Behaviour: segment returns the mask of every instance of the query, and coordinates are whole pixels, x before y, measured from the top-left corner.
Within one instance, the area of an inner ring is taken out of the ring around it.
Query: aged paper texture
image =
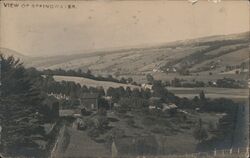
[[[94,1],[24,1],[0,0],[0,157],[37,158],[145,158],[245,158],[249,156],[249,41],[249,2],[245,0],[134,0],[114,1],[110,0]]]

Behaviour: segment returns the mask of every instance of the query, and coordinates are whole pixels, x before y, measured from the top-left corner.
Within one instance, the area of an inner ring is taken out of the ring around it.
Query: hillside
[[[229,77],[238,79],[242,79],[245,75],[235,75],[237,67],[242,67],[243,64],[246,70],[238,70],[241,71],[247,72],[248,56],[249,56],[248,52],[249,38],[248,33],[241,33],[243,34],[238,34],[223,36],[215,36],[196,39],[186,40],[152,46],[146,46],[126,48],[114,50],[107,50],[92,52],[84,52],[77,54],[45,57],[30,58],[24,62],[29,67],[31,66],[40,69],[57,69],[59,68],[67,70],[72,69],[80,69],[85,70],[89,69],[96,74],[104,75],[111,74],[115,75],[117,77],[129,76],[134,78],[138,82],[145,82],[145,74],[153,74],[157,79],[168,80],[178,77],[192,80],[194,78],[198,80],[216,79],[225,77]],[[180,75],[184,70],[188,70],[190,74],[187,76]],[[214,76],[209,75],[210,71]]]
[[[7,56],[14,56],[14,57],[19,59],[23,61],[27,61],[29,57],[22,54],[16,51],[6,48],[1,48],[0,46],[0,53],[3,54]]]
[[[173,154],[181,154],[197,152],[197,140],[194,139],[193,134],[193,130],[195,129],[196,123],[199,118],[202,118],[204,125],[207,129],[211,124],[217,124],[224,114],[220,113],[209,113],[205,112],[201,113],[183,110],[178,110],[176,114],[172,116],[166,113],[161,113],[152,111],[146,112],[138,112],[132,111],[125,113],[119,113],[115,111],[108,111],[106,116],[100,118],[109,120],[106,128],[98,129],[93,129],[90,127],[86,127],[82,129],[75,129],[74,125],[78,122],[76,121],[72,124],[68,125],[65,136],[67,137],[65,142],[60,144],[67,144],[58,149],[61,157],[78,157],[81,155],[86,155],[90,157],[96,157],[100,155],[105,157],[109,157],[111,149],[112,137],[115,141],[115,144],[119,154],[123,156],[133,155],[129,157],[134,157],[135,153],[139,153],[141,155],[153,155],[162,154],[166,155]],[[83,116],[77,119],[83,121],[86,124],[90,125],[92,121],[96,121],[100,116],[97,114],[87,116]],[[212,132],[208,134],[210,138],[214,136]],[[222,145],[225,147],[231,143]]]

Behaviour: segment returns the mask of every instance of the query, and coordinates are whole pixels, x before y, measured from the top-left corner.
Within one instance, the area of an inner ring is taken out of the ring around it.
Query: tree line
[[[165,81],[164,84],[167,88],[168,86],[175,87],[186,87],[190,88],[197,87],[209,87],[226,88],[246,88],[248,83],[246,81],[237,80],[230,78],[223,77],[225,78],[215,80],[213,83],[213,81],[209,81],[207,82],[194,80],[192,81],[187,81],[183,79],[177,78],[172,79],[174,80],[169,81]],[[153,84],[154,81],[158,81],[154,79],[152,75],[148,74],[147,76],[147,80],[149,84]]]
[[[123,108],[128,110],[132,108],[137,109],[144,108],[148,108],[150,102],[150,98],[155,97],[159,98],[160,101],[159,104],[164,103],[174,103],[180,108],[194,109],[198,107],[202,109],[201,110],[209,112],[232,112],[235,106],[234,102],[229,99],[223,99],[225,98],[211,100],[211,99],[206,98],[203,90],[200,95],[193,98],[194,99],[182,98],[176,96],[165,87],[165,83],[159,80],[153,80],[152,85],[152,89],[135,88],[131,89],[129,86],[125,88],[121,86],[116,88],[114,87],[110,87],[106,90],[102,87],[88,87],[85,85],[81,85],[77,83],[70,81],[66,81],[56,82],[52,76],[45,76],[41,84],[42,90],[48,93],[59,94],[67,96],[72,100],[76,100],[80,98],[84,93],[98,93],[100,97],[108,96],[112,98],[112,103],[119,103]]]

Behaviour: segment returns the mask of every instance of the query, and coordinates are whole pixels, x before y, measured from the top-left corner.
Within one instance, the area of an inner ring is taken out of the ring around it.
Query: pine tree
[[[206,99],[204,91],[202,90],[199,95],[199,97],[201,101],[205,101]]]
[[[19,60],[15,60],[13,57],[9,57],[5,58],[4,56],[0,54],[1,70],[1,85],[0,89],[1,93],[0,102],[0,115],[2,130],[1,145],[2,143],[2,151],[6,154],[15,154],[19,155],[24,153],[29,154],[28,150],[29,151],[33,151],[39,148],[38,144],[33,140],[38,139],[34,136],[40,136],[40,139],[44,133],[43,127],[41,125],[43,116],[41,112],[41,105],[43,98],[41,97],[39,89],[36,89],[34,86],[35,81],[31,79],[26,70],[22,65]]]

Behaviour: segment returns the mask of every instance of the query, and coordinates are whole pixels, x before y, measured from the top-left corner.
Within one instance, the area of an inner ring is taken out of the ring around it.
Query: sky
[[[133,46],[144,46],[180,40],[190,39],[207,36],[239,33],[249,31],[249,5],[247,1],[223,1],[219,3],[215,3],[204,1],[200,1],[194,5],[186,1],[109,1],[87,1],[69,2],[63,1],[59,2],[55,1],[49,2],[33,2],[29,1],[17,2],[13,1],[10,3],[18,3],[20,6],[16,8],[4,7],[4,2],[1,1],[0,21],[1,19],[0,32],[0,46],[6,48],[12,49],[25,55],[34,56],[46,56],[76,53],[87,53],[96,50],[115,48],[123,48]],[[19,7],[23,4],[47,4],[56,5],[60,4],[64,6],[75,4],[76,8],[72,9],[59,8],[55,9],[24,7],[26,8]]]

